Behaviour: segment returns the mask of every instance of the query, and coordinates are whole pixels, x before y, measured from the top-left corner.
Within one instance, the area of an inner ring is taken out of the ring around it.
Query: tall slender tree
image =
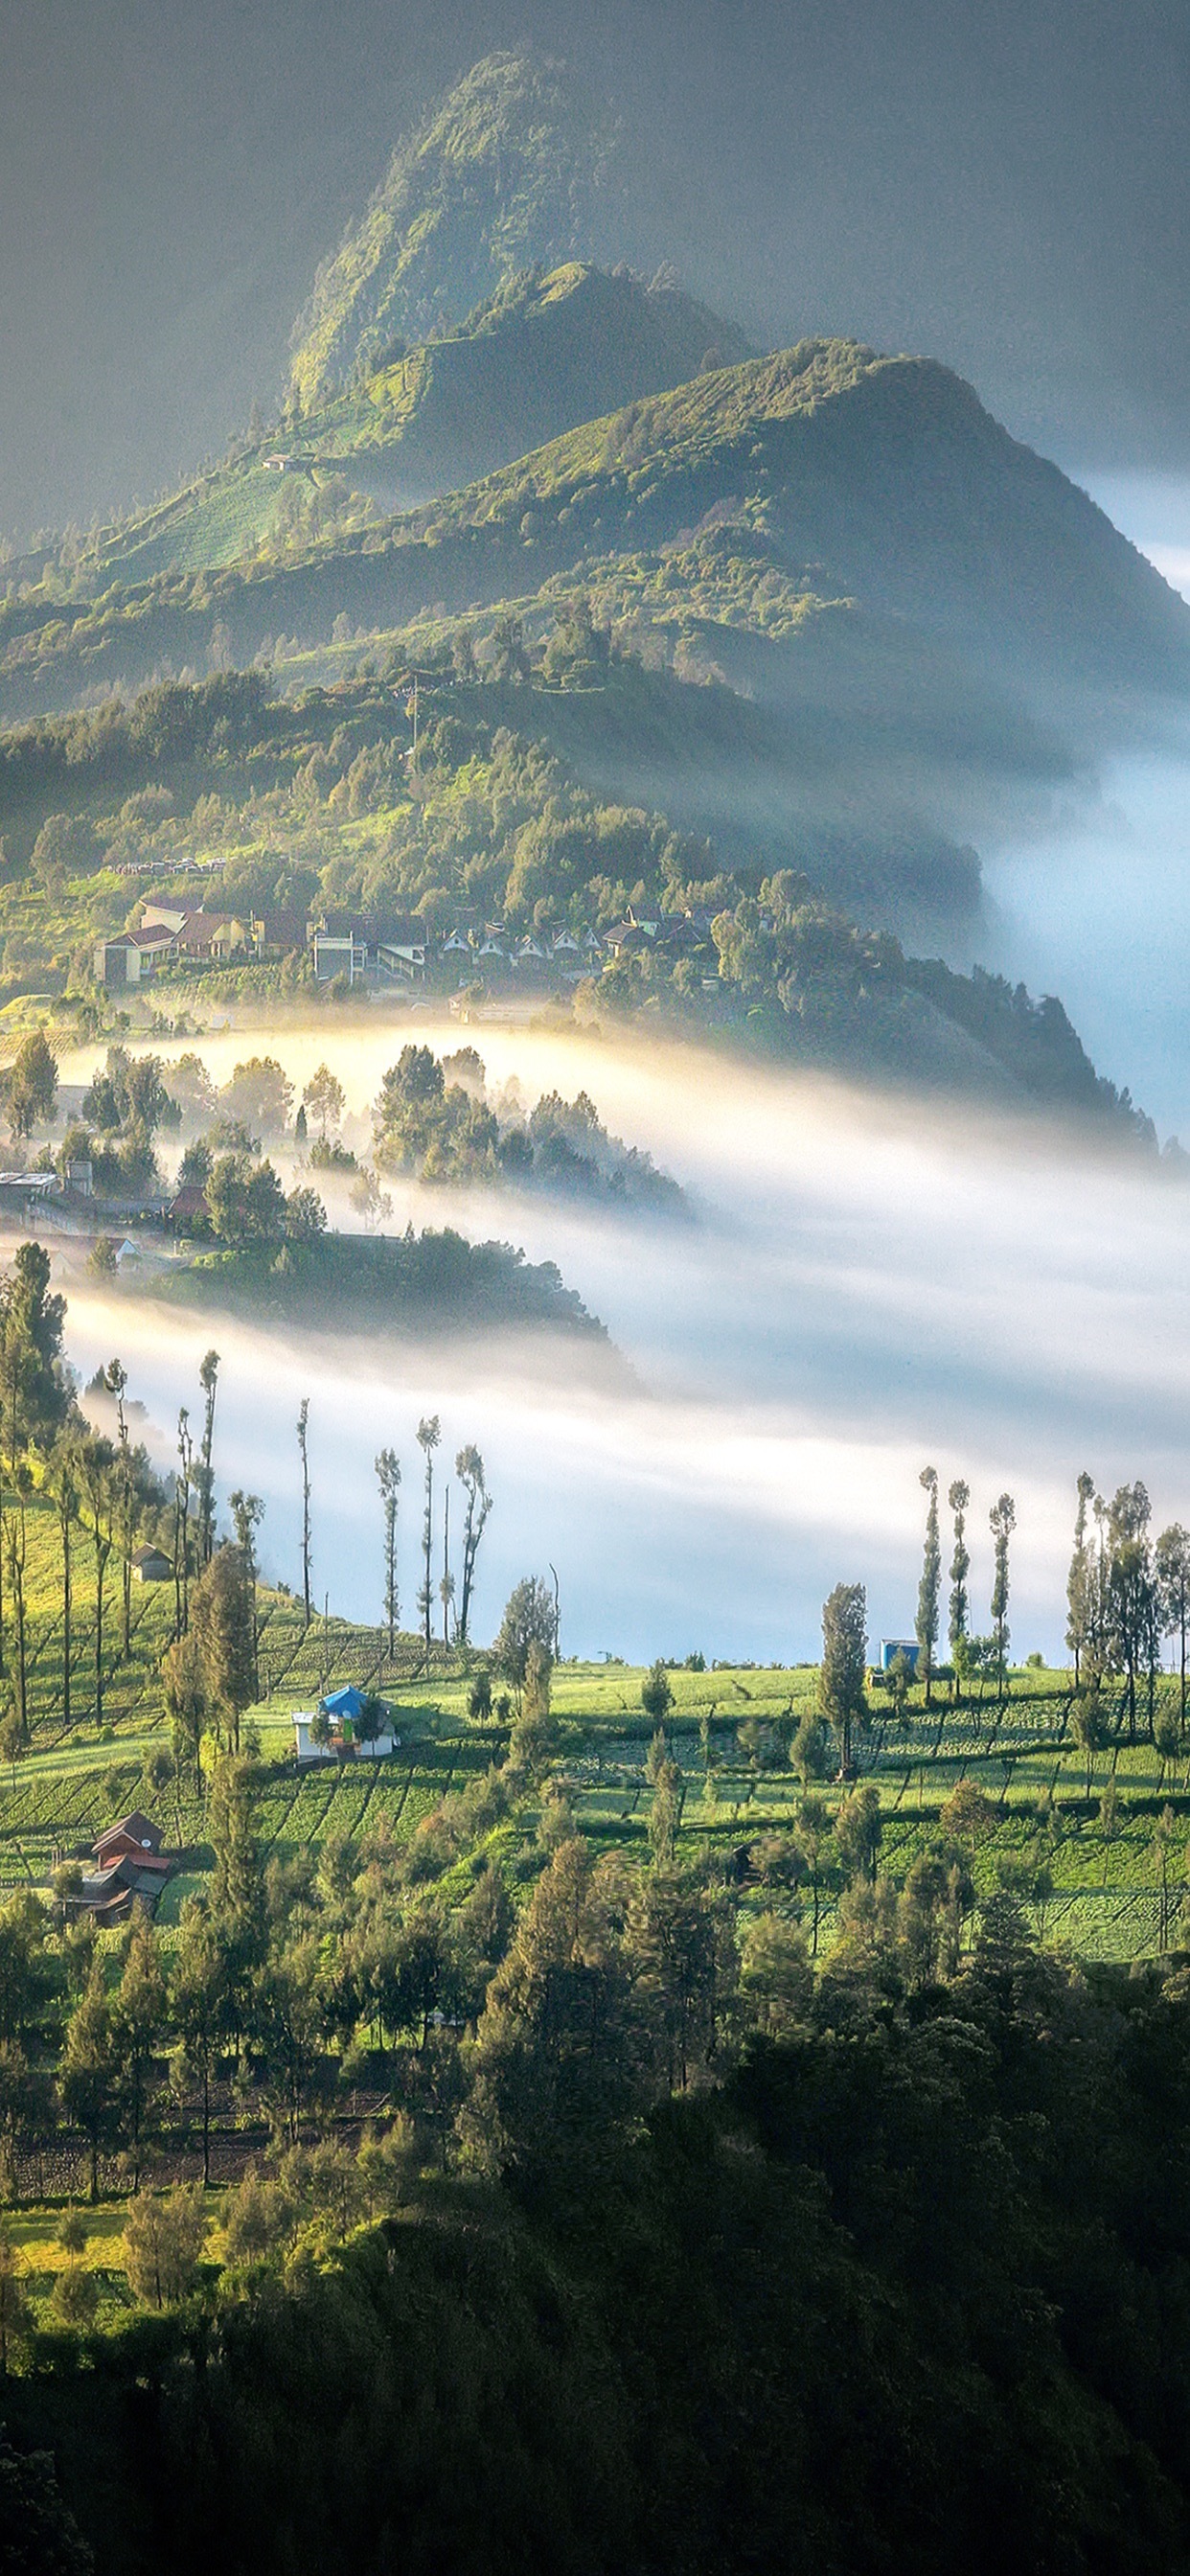
[[[969,1634],[969,1591],[970,1556],[965,1539],[966,1514],[970,1503],[970,1488],[964,1480],[958,1479],[952,1482],[948,1490],[948,1504],[953,1516],[954,1533],[950,1573],[949,1618],[948,1634],[952,1662],[958,1684],[962,1681],[965,1669]]]
[[[78,1440],[68,1432],[60,1437],[51,1455],[48,1480],[57,1511],[62,1568],[63,1649],[62,1658],[62,1704],[64,1729],[68,1734],[72,1723],[71,1674],[73,1632],[72,1535],[80,1497]]]
[[[190,1543],[189,1521],[191,1496],[193,1488],[193,1445],[187,1407],[179,1410],[177,1447],[178,1467],[175,1480],[174,1525],[175,1635],[185,1634],[189,1613]]]
[[[389,1662],[394,1659],[399,1622],[398,1557],[398,1523],[401,1468],[398,1456],[390,1447],[377,1454],[374,1464],[382,1501],[384,1526],[384,1615],[388,1633]]]
[[[112,1480],[115,1461],[111,1442],[98,1436],[87,1439],[80,1452],[80,1481],[84,1504],[89,1521],[95,1561],[94,1708],[96,1727],[102,1727],[104,1679],[103,1649],[106,1571],[113,1544]]]
[[[260,1699],[259,1660],[259,1630],[257,1600],[259,1573],[256,1545],[256,1533],[264,1517],[265,1503],[259,1496],[238,1489],[228,1496],[236,1535],[236,1543],[243,1557],[247,1573],[251,1615],[253,1697]]]
[[[127,1373],[117,1356],[109,1363],[104,1375],[104,1383],[115,1400],[118,1432],[117,1467],[119,1540],[122,1562],[122,1619],[121,1642],[123,1659],[128,1661],[131,1644],[131,1559],[133,1532],[133,1484],[126,1404]]]
[[[439,1589],[443,1621],[443,1645],[448,1648],[450,1643],[450,1620],[455,1591],[455,1582],[450,1563],[450,1490],[448,1482],[444,1487],[443,1552],[443,1569]]]
[[[919,1481],[928,1498],[922,1570],[915,1627],[919,1650],[918,1667],[925,1684],[925,1705],[930,1706],[935,1651],[939,1630],[941,1567],[938,1512],[938,1478],[936,1469],[928,1465],[921,1473]]]
[[[838,1584],[824,1603],[822,1615],[823,1651],[820,1678],[820,1703],[823,1714],[834,1728],[840,1743],[840,1777],[851,1776],[853,1727],[865,1708],[864,1686],[867,1646],[865,1586]]]
[[[220,1355],[212,1347],[205,1355],[200,1367],[199,1381],[204,1401],[203,1425],[199,1461],[195,1474],[198,1502],[197,1550],[200,1569],[209,1563],[213,1551],[215,1525],[213,1447],[216,1400]]]
[[[302,1482],[302,1581],[305,1628],[309,1628],[312,1616],[311,1567],[310,1481],[308,1445],[309,1399],[302,1398],[296,1430],[301,1462]]]
[[[478,1551],[493,1499],[487,1488],[483,1457],[475,1445],[467,1445],[456,1454],[455,1471],[466,1496],[462,1560],[460,1606],[456,1634],[463,1645],[469,1642],[470,1618]]]
[[[431,1624],[433,1595],[432,1559],[433,1555],[433,1453],[440,1440],[439,1416],[423,1417],[419,1423],[416,1436],[425,1460],[425,1492],[422,1547],[424,1572],[417,1603],[423,1619],[425,1657],[428,1665],[432,1646]]]
[[[1157,1646],[1158,1602],[1148,1533],[1151,1509],[1147,1489],[1140,1481],[1117,1489],[1107,1515],[1108,1572],[1107,1587],[1111,1638],[1118,1664],[1124,1671],[1130,1741],[1135,1739],[1137,1684],[1142,1672],[1149,1676],[1149,1724],[1152,1729]]]
[[[4,1533],[14,1645],[13,1704],[16,1740],[23,1746],[29,1741],[28,1706],[28,1655],[25,1576],[27,1541],[27,1503],[32,1484],[32,1475],[28,1461],[18,1460],[13,1476],[13,1493]]]
[[[1075,1688],[1080,1686],[1082,1659],[1091,1641],[1093,1587],[1093,1565],[1091,1552],[1088,1547],[1087,1514],[1095,1492],[1094,1478],[1084,1470],[1077,1479],[1077,1500],[1073,1550],[1067,1582],[1067,1602],[1068,1612],[1066,1643],[1073,1656]]]
[[[1001,1494],[988,1515],[994,1544],[994,1574],[991,1604],[991,1614],[996,1656],[999,1694],[1002,1700],[1004,1694],[1009,1633],[1008,1622],[1009,1580],[1009,1544],[1016,1520],[1015,1504],[1011,1495],[1006,1492]]]

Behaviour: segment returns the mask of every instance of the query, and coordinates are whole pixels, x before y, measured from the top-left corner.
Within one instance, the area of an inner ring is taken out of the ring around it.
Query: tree
[[[229,2004],[229,1974],[227,1946],[204,1906],[192,1897],[183,1905],[169,1998],[170,2018],[183,2043],[189,2065],[197,2072],[202,2090],[203,2186],[210,2181],[210,2106],[211,2084],[228,2026]]]
[[[390,1663],[395,1655],[400,1613],[398,1582],[398,1519],[401,1472],[400,1462],[394,1450],[387,1448],[377,1454],[374,1465],[381,1495],[384,1523],[384,1614],[388,1630],[388,1648]]]
[[[856,1788],[842,1803],[836,1816],[834,1828],[835,1840],[846,1876],[850,1879],[862,1877],[873,1883],[876,1875],[876,1861],[882,1836],[882,1813],[878,1790],[870,1783]]]
[[[663,1727],[659,1724],[650,1748],[648,1771],[652,1792],[647,1828],[654,1866],[666,1870],[673,1867],[682,1806],[682,1782],[680,1770],[669,1754]],[[648,1714],[664,1714],[649,1710]]]
[[[778,2039],[807,2019],[814,1991],[805,1937],[799,1925],[772,1911],[752,1918],[743,1941],[739,1985],[740,1999],[748,2024]]]
[[[285,1231],[285,1195],[273,1165],[266,1160],[256,1161],[243,1151],[217,1156],[204,1190],[213,1234],[233,1247],[279,1242]]]
[[[173,1756],[179,1776],[192,1770],[198,1801],[203,1799],[202,1740],[209,1714],[201,1656],[196,1638],[189,1631],[174,1639],[163,1657],[161,1672],[164,1709],[170,1723]]]
[[[1159,1785],[1163,1785],[1165,1772],[1169,1763],[1178,1757],[1182,1749],[1182,1734],[1177,1717],[1172,1710],[1165,1708],[1157,1714],[1152,1731],[1154,1745],[1159,1757],[1161,1767]]]
[[[477,1447],[470,1445],[461,1449],[456,1455],[455,1472],[463,1486],[466,1497],[466,1509],[464,1525],[461,1596],[457,1635],[463,1645],[469,1643],[469,1626],[477,1557],[480,1543],[493,1500],[486,1486],[484,1461]]]
[[[27,1035],[18,1049],[9,1079],[7,1103],[10,1132],[14,1139],[29,1137],[36,1122],[53,1119],[58,1083],[57,1066],[43,1030],[39,1029]]]
[[[299,1246],[310,1246],[319,1240],[327,1229],[327,1213],[325,1205],[316,1190],[308,1185],[292,1189],[285,1201],[284,1231],[288,1242]]]
[[[71,2258],[57,2273],[51,2294],[51,2306],[56,2318],[65,2325],[81,2331],[93,2324],[99,2303],[100,2285],[93,2271],[76,2258]]]
[[[80,1468],[77,1437],[62,1436],[52,1451],[47,1471],[47,1482],[57,1510],[62,1567],[63,1652],[62,1657],[64,1730],[69,1733],[72,1721],[71,1672],[73,1642],[72,1553],[72,1526],[80,1501]]]
[[[249,1590],[252,1630],[252,1696],[254,1700],[260,1697],[259,1674],[259,1632],[257,1616],[257,1590],[259,1570],[256,1549],[256,1532],[262,1522],[266,1507],[262,1497],[237,1488],[229,1496],[236,1544],[244,1560]]]
[[[104,1596],[105,1575],[113,1544],[112,1515],[114,1452],[108,1439],[95,1436],[81,1444],[79,1454],[80,1482],[84,1510],[89,1518],[95,1563],[94,1707],[96,1727],[103,1726],[103,1664]]]
[[[203,1427],[199,1450],[199,1459],[194,1478],[198,1500],[197,1548],[200,1572],[209,1562],[214,1548],[215,1509],[214,1498],[213,1442],[218,1376],[221,1356],[213,1348],[206,1352],[200,1367],[199,1382],[204,1401]]]
[[[495,1669],[519,1694],[523,1691],[530,1647],[537,1643],[552,1664],[555,1627],[555,1606],[551,1590],[542,1578],[526,1578],[517,1584],[509,1597],[492,1651]]]
[[[25,2287],[25,2275],[23,2259],[7,2234],[0,2234],[0,2380],[7,2377],[11,2358],[15,2349],[27,2342],[33,2330],[34,2318]],[[48,2454],[33,2455],[48,2462]],[[36,2560],[30,2564],[39,2567],[43,2562]],[[0,2491],[5,2504],[10,2499]]]
[[[12,1606],[15,1658],[13,1713],[20,1742],[24,1746],[29,1740],[27,1694],[28,1660],[25,1577],[27,1538],[27,1504],[32,1485],[31,1471],[26,1460],[20,1460],[13,1473],[14,1505],[9,1511],[4,1529],[4,1554]]]
[[[346,1101],[343,1086],[324,1062],[306,1084],[302,1095],[304,1107],[318,1122],[321,1135],[325,1138],[329,1127],[338,1127],[343,1117]]]
[[[1150,1505],[1147,1489],[1139,1482],[1119,1487],[1112,1501],[1107,1518],[1108,1559],[1107,1596],[1112,1646],[1125,1672],[1129,1738],[1135,1740],[1137,1681],[1146,1668],[1150,1676],[1149,1715],[1151,1729],[1159,1608],[1148,1536]]]
[[[865,1710],[864,1683],[867,1650],[866,1591],[862,1585],[838,1584],[825,1602],[822,1615],[823,1653],[820,1675],[820,1698],[822,1713],[838,1734],[840,1750],[840,1777],[847,1778],[852,1772],[852,1729]]]
[[[1154,1563],[1162,1632],[1177,1637],[1179,1654],[1179,1726],[1184,1735],[1186,1726],[1187,1670],[1187,1632],[1190,1625],[1190,1535],[1177,1523],[1161,1533],[1156,1543]]]
[[[255,1625],[248,1560],[239,1545],[220,1545],[194,1587],[191,1599],[190,1628],[196,1643],[207,1705],[226,1726],[230,1747],[238,1756],[241,1717],[255,1696]]]
[[[804,1795],[794,1826],[795,1848],[810,1880],[812,1899],[812,1925],[811,1956],[817,1957],[820,1911],[821,1855],[830,1832],[830,1816],[825,1800],[818,1796]]]
[[[666,1868],[656,1868],[640,1878],[628,1909],[626,1946],[635,1976],[634,2001],[643,2014],[666,2090],[686,2090],[696,2067],[707,2067],[715,2056],[719,2015],[733,1988],[737,1963],[734,1938],[722,1904],[708,1890]]]
[[[240,1122],[253,1136],[283,1135],[291,1124],[293,1091],[282,1067],[276,1059],[254,1057],[234,1068],[232,1076],[220,1095],[220,1105],[225,1119]]]
[[[123,2113],[121,2086],[123,2069],[122,2050],[113,2007],[106,1994],[101,1964],[96,1956],[85,1987],[68,2022],[57,2080],[58,2097],[66,2120],[85,2132],[90,2156],[90,2199],[93,2204],[98,2200],[98,2155],[103,2140],[117,2133]]]
[[[919,1482],[928,1497],[922,1573],[920,1580],[915,1629],[919,1647],[918,1667],[925,1683],[925,1706],[930,1706],[935,1647],[939,1631],[939,1610],[941,1570],[938,1512],[938,1478],[936,1469],[929,1465],[920,1473]]]
[[[970,1488],[964,1480],[952,1481],[948,1491],[948,1504],[954,1518],[954,1542],[950,1569],[949,1644],[956,1675],[961,1682],[965,1667],[969,1627],[969,1604],[968,1581],[970,1570],[970,1557],[965,1538],[965,1521],[970,1502]]]
[[[140,2190],[141,2146],[147,2082],[151,2068],[153,2051],[165,2018],[166,1992],[154,1930],[148,1917],[139,1906],[134,1914],[115,2004],[115,2030],[122,2053],[123,2075],[127,2090],[133,2162],[133,2191]]]
[[[127,2277],[136,2298],[159,2309],[179,2302],[195,2286],[207,2227],[201,2192],[197,2186],[177,2184],[163,2195],[148,2194],[132,2203],[125,2225],[124,2238]]]
[[[50,1291],[50,1260],[42,1245],[32,1242],[19,1245],[10,1269],[0,1285],[0,1402],[3,1408],[3,1436],[10,1464],[25,1447],[50,1448],[67,1416],[73,1397],[62,1354],[66,1307],[62,1294]]]
[[[428,1667],[431,1650],[433,1510],[433,1453],[440,1440],[439,1416],[423,1418],[419,1423],[416,1436],[425,1460],[425,1493],[422,1543],[424,1563],[424,1575],[418,1598],[418,1606],[423,1615],[425,1656]]]
[[[190,1544],[189,1533],[190,1500],[193,1487],[193,1441],[190,1433],[188,1409],[183,1407],[179,1410],[177,1447],[178,1465],[175,1482],[174,1521],[175,1634],[180,1635],[186,1631],[189,1615]]]
[[[829,1740],[821,1713],[817,1711],[806,1711],[799,1722],[790,1744],[789,1759],[804,1792],[809,1779],[822,1779],[826,1772]]]
[[[511,1734],[509,1758],[513,1768],[525,1768],[537,1779],[543,1775],[554,1747],[555,1733],[550,1722],[552,1657],[539,1638],[533,1638],[527,1648],[525,1672],[516,1721]]]
[[[1173,1908],[1171,1882],[1174,1865],[1174,1855],[1180,1840],[1178,1820],[1172,1808],[1166,1804],[1153,1830],[1151,1843],[1160,1893],[1159,1904],[1159,1950],[1162,1954],[1169,1948],[1169,1933]]]
[[[644,1711],[658,1727],[663,1725],[673,1703],[673,1693],[664,1662],[659,1658],[654,1662],[641,1686],[641,1704]]]
[[[965,1779],[960,1781],[940,1809],[939,1820],[944,1832],[958,1841],[966,1843],[973,1859],[977,1844],[990,1834],[995,1824],[995,1807],[976,1781]]]
[[[309,1628],[312,1616],[311,1571],[310,1484],[308,1445],[309,1399],[302,1398],[296,1430],[301,1462],[302,1488],[302,1585],[305,1628]]]
[[[1084,1470],[1077,1479],[1077,1501],[1073,1551],[1067,1582],[1068,1617],[1066,1635],[1067,1646],[1073,1654],[1075,1688],[1079,1686],[1081,1661],[1092,1636],[1092,1600],[1091,1571],[1087,1541],[1087,1511],[1095,1490],[1093,1478]]]
[[[1009,1582],[1009,1542],[1015,1526],[1015,1505],[1012,1496],[1004,1492],[988,1514],[994,1545],[994,1574],[991,1608],[1000,1699],[1004,1696],[1009,1637],[1008,1620]]]
[[[489,2171],[564,2154],[567,2142],[602,2135],[636,2097],[637,2078],[626,1964],[614,1917],[619,1909],[607,1870],[596,1864],[589,1845],[578,1837],[560,1844],[538,1879],[489,1987],[475,2040],[471,2094],[458,2126],[465,2160]]]
[[[127,1386],[127,1374],[118,1358],[113,1358],[104,1373],[104,1383],[116,1402],[118,1433],[116,1483],[119,1543],[121,1556],[122,1610],[121,1648],[123,1660],[127,1662],[131,1649],[131,1606],[132,1554],[136,1509],[125,1397]]]
[[[1086,1797],[1090,1800],[1095,1755],[1108,1743],[1108,1728],[1106,1714],[1098,1689],[1091,1688],[1077,1695],[1072,1703],[1071,1720],[1074,1737],[1085,1757],[1086,1771]]]

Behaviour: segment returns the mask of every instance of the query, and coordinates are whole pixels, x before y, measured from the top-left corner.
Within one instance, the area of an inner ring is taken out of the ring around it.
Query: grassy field
[[[961,1780],[976,1781],[994,1808],[994,1821],[968,1854],[979,1893],[1005,1873],[1034,1873],[1041,1893],[1028,1893],[1038,1931],[1088,1957],[1130,1959],[1159,1945],[1159,1864],[1153,1829],[1167,1804],[1190,1836],[1190,1754],[1164,1765],[1146,1737],[1122,1739],[1096,1758],[1089,1796],[1085,1762],[1069,1731],[1070,1675],[1028,1667],[1012,1672],[1003,1706],[989,1685],[983,1697],[954,1707],[942,1682],[928,1711],[918,1686],[899,1721],[890,1694],[875,1688],[857,1747],[860,1774],[879,1790],[883,1821],[881,1865],[897,1883],[940,1834],[940,1810]],[[364,1837],[382,1821],[403,1841],[442,1796],[499,1755],[506,1740],[498,1726],[470,1721],[463,1658],[440,1649],[427,1676],[416,1639],[403,1638],[391,1663],[382,1631],[329,1618],[304,1627],[300,1606],[286,1594],[261,1592],[261,1699],[247,1721],[258,1749],[257,1831],[265,1854],[317,1853],[328,1840]],[[30,1751],[0,1772],[0,1889],[46,1885],[55,1855],[85,1850],[104,1825],[134,1802],[157,1814],[170,1844],[185,1855],[158,1917],[166,1938],[209,1862],[203,1812],[191,1793],[147,1787],[143,1767],[168,1741],[156,1669],[173,1627],[173,1585],[133,1586],[130,1657],[122,1658],[119,1563],[113,1556],[106,1582],[103,1727],[95,1719],[93,1555],[81,1532],[74,1547],[73,1726],[63,1728],[60,1550],[52,1511],[35,1502],[27,1520]],[[816,1703],[816,1669],[750,1669],[671,1673],[670,1749],[683,1775],[680,1856],[735,1855],[794,1822],[802,1791],[789,1767],[765,1768],[738,1732],[749,1718],[776,1732]],[[560,1730],[557,1764],[580,1828],[600,1846],[645,1858],[650,1794],[645,1766],[652,1727],[641,1707],[642,1672],[626,1665],[566,1663],[556,1670],[553,1703]],[[383,1762],[365,1758],[299,1776],[292,1755],[292,1712],[347,1681],[379,1689],[396,1708],[400,1748]],[[538,1807],[530,1801],[500,1833],[515,1879],[521,1850],[531,1879]],[[829,1945],[838,1881],[828,1844],[822,1872],[820,1946]],[[746,1905],[752,1901],[753,1865],[737,1857]],[[817,1785],[832,1814],[843,1792],[830,1780]],[[1099,1802],[1111,1780],[1116,1810],[1105,1822]],[[1166,1869],[1181,1883],[1181,1844]]]
[[[957,1707],[942,1682],[929,1709],[918,1686],[899,1716],[890,1693],[874,1685],[856,1750],[861,1779],[877,1788],[882,1816],[881,1869],[899,1886],[916,1859],[946,1838],[941,1812],[960,1781],[977,1782],[990,1806],[980,1836],[965,1846],[977,1897],[1008,1879],[1022,1895],[1038,1936],[1089,1960],[1137,1960],[1181,1939],[1179,1912],[1190,1837],[1190,1752],[1164,1766],[1147,1738],[1121,1739],[1097,1757],[1091,1782],[1070,1730],[1071,1676],[1030,1666],[1012,1671],[1002,1704],[993,1688]],[[329,1618],[306,1626],[290,1595],[261,1593],[261,1700],[246,1721],[254,1751],[256,1833],[265,1860],[319,1855],[344,1839],[360,1849],[377,1830],[403,1845],[443,1799],[504,1754],[507,1728],[469,1718],[466,1659],[439,1648],[427,1674],[417,1639],[404,1637],[390,1662],[382,1632]],[[173,1586],[134,1587],[131,1656],[121,1659],[119,1567],[109,1569],[104,1728],[97,1730],[93,1711],[94,1585],[87,1547],[77,1545],[72,1729],[62,1728],[60,1562],[55,1522],[37,1504],[28,1515],[31,1749],[0,1773],[0,1891],[46,1887],[55,1858],[86,1851],[101,1828],[135,1803],[155,1814],[180,1862],[156,1918],[163,1950],[173,1952],[182,1907],[212,1866],[204,1811],[190,1790],[150,1787],[144,1765],[168,1742],[156,1666],[173,1627]],[[777,1749],[790,1724],[817,1702],[815,1667],[673,1670],[668,1745],[683,1778],[678,1859],[731,1874],[743,1916],[793,1902],[811,1935],[814,1892],[804,1882],[795,1898],[772,1884],[773,1839],[794,1825],[803,1790]],[[642,1669],[612,1661],[562,1664],[554,1673],[555,1771],[583,1835],[632,1863],[648,1860],[650,1720],[641,1706]],[[399,1743],[392,1755],[297,1771],[291,1714],[347,1680],[379,1689],[396,1709]],[[64,2198],[81,2189],[79,2165],[50,2152],[9,2227],[27,2293],[46,2315],[65,2253],[56,2239]],[[473,1852],[466,1851],[436,1880],[435,1901],[450,1906],[469,1892],[479,1851],[498,1861],[515,1902],[525,1902],[541,1868],[540,1795],[532,1792]],[[102,2208],[89,2216],[85,2262],[98,2274],[102,2317],[125,2308],[122,2183],[112,2167]],[[817,1894],[819,1956],[832,1945],[842,1877],[829,1833],[823,1845]],[[218,2182],[226,2182],[265,2138],[236,2134],[234,2106],[224,2105]],[[1163,1902],[1157,1825],[1166,1807],[1174,1812]],[[829,1779],[813,1785],[833,1818],[845,1790]],[[100,1937],[115,1977],[124,1936],[115,1930]],[[210,2194],[211,2226],[218,2228],[219,2189]],[[385,2107],[360,2100],[359,2119]]]

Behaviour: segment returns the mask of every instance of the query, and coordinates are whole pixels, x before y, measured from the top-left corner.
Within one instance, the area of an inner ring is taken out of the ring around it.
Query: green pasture
[[[860,1776],[878,1789],[882,1814],[881,1867],[899,1884],[917,1857],[942,1840],[941,1811],[960,1781],[975,1781],[991,1805],[991,1821],[966,1855],[978,1894],[1009,1876],[1043,1936],[1088,1957],[1130,1959],[1159,1945],[1161,1868],[1180,1891],[1190,1833],[1190,1751],[1164,1764],[1143,1731],[1096,1756],[1091,1779],[1070,1731],[1071,1676],[1030,1667],[1011,1672],[1002,1704],[992,1685],[957,1706],[941,1682],[928,1709],[918,1685],[898,1718],[891,1693],[874,1686],[856,1747]],[[256,1828],[264,1856],[285,1860],[345,1838],[359,1845],[378,1829],[403,1843],[443,1797],[502,1755],[507,1737],[499,1723],[468,1718],[468,1659],[437,1646],[428,1674],[418,1639],[403,1636],[391,1661],[383,1631],[332,1618],[306,1622],[290,1595],[260,1593],[260,1699],[243,1727],[256,1762]],[[150,1787],[144,1766],[169,1743],[157,1670],[174,1623],[173,1585],[133,1586],[130,1653],[123,1657],[119,1557],[107,1565],[102,1728],[95,1721],[95,1558],[84,1532],[75,1532],[70,1730],[62,1718],[63,1621],[60,1541],[55,1514],[38,1498],[28,1509],[25,1575],[31,1748],[0,1770],[0,1891],[46,1887],[56,1858],[86,1851],[101,1828],[134,1803],[153,1813],[182,1859],[157,1918],[166,1943],[210,1865],[203,1809],[189,1786]],[[682,1776],[679,1856],[732,1862],[747,1906],[772,1901],[756,1871],[754,1846],[794,1827],[803,1788],[782,1754],[782,1739],[817,1699],[816,1668],[742,1667],[670,1673],[669,1750]],[[582,1833],[631,1860],[646,1860],[650,1794],[646,1765],[653,1726],[641,1705],[642,1669],[615,1661],[561,1664],[554,1673],[555,1771]],[[293,1756],[292,1714],[348,1680],[382,1693],[395,1710],[400,1747],[384,1761],[365,1756],[298,1772]],[[534,1797],[499,1832],[514,1883],[530,1884],[540,1808]],[[819,1886],[820,1945],[829,1944],[839,1882],[827,1840]],[[810,1785],[833,1817],[844,1791],[830,1778]],[[1154,1830],[1165,1808],[1176,1818],[1163,1863]],[[1115,1814],[1100,1810],[1110,1780]]]

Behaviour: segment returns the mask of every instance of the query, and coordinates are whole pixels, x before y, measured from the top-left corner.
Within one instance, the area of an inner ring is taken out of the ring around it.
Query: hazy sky
[[[700,291],[776,341],[806,330],[850,330],[883,346],[930,349],[971,375],[1004,419],[1076,470],[1190,469],[1190,345],[1185,328],[1190,12],[1185,0],[702,0],[397,0],[203,0],[40,0],[33,9],[4,0],[0,65],[0,526],[15,534],[154,489],[213,446],[280,382],[290,324],[318,262],[379,177],[394,139],[423,103],[484,50],[529,39],[566,54],[621,107],[634,177],[622,251],[642,267],[668,255]]]

